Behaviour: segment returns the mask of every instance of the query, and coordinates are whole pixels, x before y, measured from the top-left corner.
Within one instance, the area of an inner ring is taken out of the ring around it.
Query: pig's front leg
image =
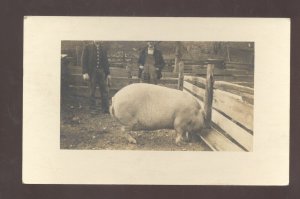
[[[183,138],[186,132],[185,128],[186,122],[183,117],[177,117],[174,122],[174,128],[176,132],[176,136],[177,134],[175,141],[177,145],[181,145],[180,144],[183,140]]]
[[[132,137],[129,133],[132,129],[132,127],[128,126],[123,126],[121,130],[122,130],[123,136],[124,134],[126,139],[129,143],[133,144],[137,144],[137,143],[136,139]]]
[[[176,132],[176,136],[177,134],[175,141],[177,145],[181,145],[180,144],[183,140],[183,136],[185,132],[180,128],[176,128],[175,130]]]

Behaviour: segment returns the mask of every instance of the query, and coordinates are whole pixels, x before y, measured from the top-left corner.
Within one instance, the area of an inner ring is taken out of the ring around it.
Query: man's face
[[[148,48],[154,48],[154,42],[150,41],[148,43]]]
[[[94,43],[97,45],[101,45],[102,43],[102,41],[96,40],[94,40]]]

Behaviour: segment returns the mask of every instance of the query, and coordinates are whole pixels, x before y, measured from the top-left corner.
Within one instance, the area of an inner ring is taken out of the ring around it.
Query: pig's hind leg
[[[129,111],[123,110],[122,110],[118,112],[115,112],[116,117],[121,124],[122,124],[122,129],[121,127],[122,134],[126,139],[129,143],[136,144],[137,144],[137,142],[129,133],[134,130],[134,129],[137,125],[138,122],[137,122],[135,118],[135,114]],[[120,109],[121,108],[117,109],[120,110]]]

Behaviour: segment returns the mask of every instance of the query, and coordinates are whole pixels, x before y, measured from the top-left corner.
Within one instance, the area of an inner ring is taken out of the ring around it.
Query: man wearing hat
[[[102,113],[109,113],[109,106],[108,85],[108,81],[109,83],[111,78],[110,75],[109,64],[106,51],[100,41],[94,41],[90,44],[86,45],[83,51],[82,58],[82,64],[83,80],[89,80],[90,94],[90,108],[95,112],[96,100],[95,95],[96,87],[99,86],[101,95]]]
[[[138,76],[142,82],[154,84],[157,84],[159,79],[162,77],[161,71],[165,64],[161,51],[156,48],[155,46],[155,42],[151,41],[147,41],[147,47],[142,50],[139,57],[138,62],[139,68],[139,72]]]

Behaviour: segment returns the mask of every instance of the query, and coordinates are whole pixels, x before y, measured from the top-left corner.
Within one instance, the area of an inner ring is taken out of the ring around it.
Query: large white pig
[[[127,86],[118,91],[112,99],[112,103],[110,110],[111,115],[123,125],[123,131],[153,130],[164,129],[175,129],[177,134],[176,141],[177,145],[183,138],[184,133],[200,132],[204,126],[204,110],[194,97],[187,94],[182,91],[152,84],[136,83]],[[128,134],[125,134],[129,142],[136,143],[136,140]]]

